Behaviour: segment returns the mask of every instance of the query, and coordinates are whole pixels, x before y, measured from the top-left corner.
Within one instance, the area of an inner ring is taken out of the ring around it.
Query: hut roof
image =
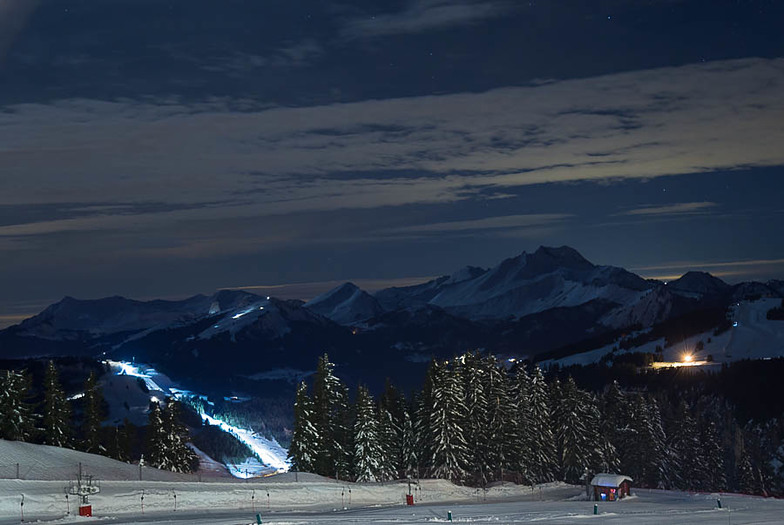
[[[633,482],[630,476],[615,474],[602,473],[595,475],[591,482],[592,486],[608,487],[612,487],[617,488],[625,481]]]

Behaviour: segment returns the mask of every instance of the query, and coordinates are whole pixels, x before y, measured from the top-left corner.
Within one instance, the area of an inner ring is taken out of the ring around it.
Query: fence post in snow
[[[256,512],[255,501],[255,488],[252,492],[251,501],[252,499],[252,508],[254,513]]]
[[[270,509],[270,494],[268,488],[266,493],[267,495],[268,504],[267,506],[268,512]]]
[[[24,494],[21,494],[20,510],[21,516],[21,522],[24,522]]]

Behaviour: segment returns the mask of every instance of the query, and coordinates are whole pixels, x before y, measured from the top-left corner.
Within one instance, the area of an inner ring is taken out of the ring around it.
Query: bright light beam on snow
[[[217,426],[225,432],[232,434],[251,449],[265,465],[269,466],[279,472],[287,472],[291,465],[287,458],[288,454],[286,449],[280,446],[275,439],[267,439],[250,430],[237,427],[228,424],[201,411],[200,416],[211,424]],[[110,366],[117,370],[116,375],[126,375],[143,379],[148,389],[159,391],[172,395],[175,399],[185,396],[194,396],[193,392],[172,388],[163,388],[152,379],[157,373],[154,369],[133,364],[127,362],[107,361]],[[227,465],[234,476],[244,478],[253,476],[256,474],[236,466]],[[206,396],[197,395],[195,396],[206,400]],[[250,309],[238,316],[248,313],[253,310]]]

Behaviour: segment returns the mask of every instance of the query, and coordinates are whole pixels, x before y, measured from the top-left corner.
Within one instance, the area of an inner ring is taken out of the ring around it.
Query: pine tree
[[[466,468],[468,451],[468,446],[464,436],[463,424],[467,410],[464,402],[465,394],[458,368],[449,368],[445,365],[437,365],[433,379],[432,406],[430,410],[429,435],[433,437],[432,446],[431,472],[434,477],[456,481],[465,479],[467,472]]]
[[[553,431],[553,422],[551,410],[551,401],[553,395],[545,381],[542,371],[537,367],[532,375],[527,397],[528,416],[527,421],[529,425],[527,433],[529,437],[528,444],[531,461],[530,468],[533,477],[531,481],[539,483],[548,482],[555,480],[558,464],[556,449],[556,440]]]
[[[27,441],[31,438],[34,430],[34,422],[30,405],[26,401],[29,397],[30,381],[26,373],[8,370],[0,376],[0,438],[8,440]]]
[[[53,361],[49,361],[46,370],[44,388],[43,421],[43,436],[44,444],[61,447],[69,447],[71,443],[71,417],[72,413],[70,405],[60,384],[57,370]]]
[[[671,423],[668,446],[678,460],[674,467],[674,479],[678,488],[688,490],[703,489],[705,474],[707,469],[703,462],[703,457],[700,442],[700,438],[696,423],[690,413],[690,409],[684,400],[680,402],[674,419]]]
[[[627,451],[627,447],[630,443],[629,428],[630,414],[628,408],[628,403],[625,395],[621,390],[617,382],[613,381],[607,389],[601,399],[601,409],[602,417],[600,425],[600,429],[604,442],[608,444],[603,454],[607,464],[601,469],[606,472],[616,472],[621,470],[625,473],[621,466],[624,455]]]
[[[397,479],[406,469],[403,453],[403,427],[407,409],[404,397],[388,379],[379,402],[379,416],[384,452],[383,479]]]
[[[315,416],[314,425],[320,438],[320,448],[315,456],[314,465],[316,473],[325,476],[335,475],[340,478],[346,479],[351,476],[351,461],[353,449],[350,442],[352,434],[346,387],[333,373],[334,365],[329,360],[325,353],[319,360],[316,372],[314,377],[313,398]]]
[[[158,467],[166,462],[166,458],[168,455],[166,433],[164,427],[162,413],[159,402],[151,403],[148,419],[146,434],[145,453],[146,463],[154,467]]]
[[[395,420],[393,414],[383,406],[379,406],[378,414],[380,441],[382,451],[380,468],[377,479],[381,481],[395,480],[402,469],[402,430]]]
[[[739,491],[744,494],[759,494],[761,491],[759,484],[754,474],[753,468],[748,454],[744,451],[741,455],[740,461],[738,465],[738,471],[737,475]]]
[[[661,414],[657,402],[653,399],[646,399],[642,394],[624,394],[625,403],[621,405],[622,413],[621,418],[617,424],[621,425],[616,431],[621,470],[632,477],[640,486],[667,488],[672,486],[672,473],[670,457],[672,451],[665,445],[666,439],[661,420]]]
[[[191,472],[198,467],[198,458],[194,451],[187,446],[187,430],[179,420],[179,403],[173,400],[169,400],[163,412],[157,402],[152,404],[148,420],[147,439],[147,462],[154,467],[175,472]]]
[[[523,481],[530,484],[535,483],[534,462],[534,449],[535,439],[532,426],[532,409],[529,402],[531,387],[531,379],[523,366],[518,366],[515,372],[512,392],[515,412],[513,419],[514,427],[511,431],[513,435],[511,451],[513,455],[513,466],[520,474]]]
[[[184,424],[180,421],[180,414],[181,406],[179,402],[171,399],[167,403],[163,415],[163,427],[166,437],[167,443],[166,448],[168,452],[167,462],[160,466],[160,468],[176,472],[194,472],[198,467],[198,457],[194,451],[187,445],[188,435],[188,431]]]
[[[727,486],[726,474],[723,453],[719,440],[716,424],[712,421],[708,421],[702,428],[700,441],[701,445],[701,452],[706,470],[706,483],[703,489],[713,491],[722,491],[726,490]]]
[[[419,450],[417,446],[417,436],[415,432],[415,426],[409,411],[405,411],[403,419],[401,449],[403,473],[408,477],[413,477],[418,476],[419,454]]]
[[[412,414],[412,434],[414,439],[413,450],[417,453],[410,458],[416,461],[415,466],[416,476],[419,477],[431,471],[435,437],[431,432],[432,428],[430,423],[432,411],[435,403],[433,395],[435,379],[439,365],[436,360],[432,360],[426,373],[422,391],[415,398],[413,402],[414,408]]]
[[[488,481],[493,469],[489,464],[489,453],[490,437],[487,389],[488,376],[486,367],[482,366],[481,358],[478,353],[465,353],[458,361],[464,387],[466,412],[464,425],[465,441],[471,444],[467,456],[467,469],[475,475],[480,485],[484,486]]]
[[[100,442],[100,435],[101,423],[103,419],[103,397],[100,389],[97,385],[97,381],[94,372],[90,372],[89,376],[85,384],[85,392],[83,400],[84,412],[82,428],[82,449],[86,452],[98,453],[105,451]]]
[[[502,479],[504,471],[513,467],[514,454],[513,450],[516,437],[514,421],[516,410],[509,380],[505,371],[492,355],[484,360],[484,367],[487,373],[486,392],[488,416],[487,431],[487,468],[494,473],[493,479]],[[494,476],[497,471],[498,477]]]
[[[126,418],[125,418],[122,425],[118,429],[115,460],[116,458],[120,461],[129,462],[132,457],[133,450],[136,432],[136,427]]]
[[[592,398],[585,392],[578,389],[573,380],[570,376],[560,389],[560,398],[555,409],[555,419],[562,475],[564,480],[568,483],[579,483],[589,474],[597,469],[602,463],[601,453],[597,447],[602,439],[599,433],[599,415],[598,410]]]
[[[354,426],[354,456],[353,460],[356,480],[360,482],[381,480],[382,476],[384,450],[382,446],[382,437],[380,431],[380,426],[372,397],[364,386],[359,386],[356,401],[356,418]]]
[[[303,380],[298,387],[294,409],[294,423],[291,444],[289,448],[289,458],[292,463],[292,468],[297,471],[310,472],[315,471],[315,459],[322,446],[321,439],[314,424],[315,417],[313,404],[307,392],[307,386]]]

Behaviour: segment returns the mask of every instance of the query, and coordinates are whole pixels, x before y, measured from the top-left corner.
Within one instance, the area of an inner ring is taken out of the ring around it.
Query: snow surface
[[[127,480],[138,480],[140,476],[140,466],[114,460],[110,458],[69,449],[0,439],[0,478],[16,478],[18,464],[18,477],[23,480],[74,480],[81,464],[84,472],[94,474],[100,479]],[[200,477],[195,474],[181,474],[142,466],[141,475],[143,480],[170,481],[196,481]]]
[[[411,486],[416,506],[404,506],[408,485],[405,481],[384,483],[346,483],[306,473],[286,473],[248,482],[205,479],[201,482],[185,475],[144,469],[144,481],[138,481],[138,467],[98,456],[59,448],[0,440],[0,465],[15,462],[38,467],[26,471],[26,479],[0,479],[0,525],[20,523],[22,495],[24,499],[25,522],[44,520],[59,523],[109,522],[118,524],[149,523],[184,523],[204,525],[254,524],[256,512],[262,515],[264,524],[293,525],[332,523],[366,524],[371,523],[402,524],[445,523],[450,510],[454,522],[507,524],[522,523],[571,524],[584,522],[602,524],[650,525],[663,523],[696,524],[731,523],[735,525],[762,524],[782,524],[784,501],[732,494],[690,494],[685,492],[632,489],[632,497],[616,502],[593,502],[586,499],[584,487],[555,483],[531,487],[507,483],[495,484],[486,490],[457,486],[443,480],[424,480]],[[76,517],[78,503],[75,497],[65,498],[65,490],[76,477],[79,461],[85,473],[94,476],[101,492],[88,498],[95,518]],[[7,472],[0,471],[0,477],[8,478]],[[592,515],[595,504],[599,515]],[[722,510],[716,503],[721,498]]]
[[[784,501],[734,495],[702,494],[637,490],[632,497],[616,502],[600,502],[594,515],[594,502],[584,500],[584,488],[555,484],[533,489],[525,486],[495,487],[485,491],[456,486],[444,481],[426,480],[413,490],[416,506],[404,506],[407,483],[365,484],[341,483],[325,480],[295,482],[288,473],[285,480],[268,479],[261,483],[246,484],[242,483],[102,482],[100,493],[90,497],[94,519],[65,516],[68,504],[75,514],[76,502],[67,503],[62,492],[63,482],[40,482],[0,480],[0,524],[19,523],[21,494],[25,495],[25,514],[28,522],[40,519],[55,519],[57,523],[77,523],[108,520],[112,523],[128,523],[252,524],[258,512],[265,524],[291,525],[331,523],[356,524],[378,523],[395,524],[446,523],[449,511],[454,522],[508,524],[521,523],[573,524],[584,523],[642,525],[668,523],[691,524],[725,523],[742,524],[780,524],[784,511]],[[722,500],[722,509],[718,509],[717,498]]]

